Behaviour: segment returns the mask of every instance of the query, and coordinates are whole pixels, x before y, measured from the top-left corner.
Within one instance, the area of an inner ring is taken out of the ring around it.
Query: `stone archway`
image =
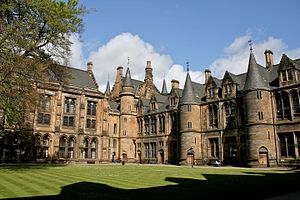
[[[268,150],[266,147],[263,146],[259,148],[259,155],[258,160],[260,168],[261,167],[269,167],[269,163]]]

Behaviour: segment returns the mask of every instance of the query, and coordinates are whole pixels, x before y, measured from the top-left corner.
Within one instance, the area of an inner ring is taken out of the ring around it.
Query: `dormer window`
[[[293,80],[293,76],[292,69],[285,69],[287,70],[283,70],[282,73],[282,81],[288,81]]]
[[[226,84],[225,86],[224,84],[225,94],[231,94],[232,92],[232,84]]]
[[[151,109],[152,111],[156,110],[156,106],[155,102],[152,102],[151,105]]]
[[[175,97],[172,97],[170,100],[170,102],[171,106],[175,106],[176,105],[176,101]]]
[[[209,93],[209,97],[214,97],[215,95],[215,93],[214,88],[209,88],[208,91]]]

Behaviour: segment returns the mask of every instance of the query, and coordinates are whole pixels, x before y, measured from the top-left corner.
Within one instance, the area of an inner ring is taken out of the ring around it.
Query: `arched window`
[[[35,138],[35,150],[36,154],[35,152],[36,155],[35,155],[37,159],[41,158],[42,156],[41,140],[41,136],[40,135],[36,135]]]
[[[42,144],[42,158],[48,158],[49,154],[49,146],[50,140],[48,135],[46,135],[43,137]]]
[[[66,138],[67,137],[64,136],[60,137],[59,142],[59,158],[65,158],[66,154]]]
[[[95,139],[93,139],[91,143],[91,157],[92,159],[96,159],[97,145],[97,140]]]
[[[225,102],[225,106],[226,122],[226,128],[230,128],[235,127],[236,119],[235,114],[236,116],[236,104],[233,102]]]
[[[68,142],[68,157],[69,159],[73,159],[74,157],[74,153],[75,139],[74,137],[70,137],[69,141]]]
[[[89,153],[89,139],[87,138],[85,138],[83,142],[83,143],[82,158],[85,159],[89,158],[88,151]]]

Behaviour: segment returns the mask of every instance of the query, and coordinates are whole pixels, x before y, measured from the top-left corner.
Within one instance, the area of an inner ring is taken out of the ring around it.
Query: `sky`
[[[265,66],[264,50],[269,49],[273,51],[275,64],[279,62],[283,53],[293,59],[300,58],[300,11],[300,0],[253,0],[249,1],[233,0],[109,0],[81,0],[80,3],[93,11],[84,16],[84,30],[82,34],[71,36],[72,46],[72,53],[69,64],[74,68],[86,69],[86,62],[93,61],[93,71],[100,86],[100,91],[104,91],[108,80],[113,85],[116,74],[116,68],[121,65],[124,67],[124,74],[127,67],[130,68],[132,78],[143,80],[145,71],[146,61],[151,61],[153,69],[155,85],[161,90],[162,80],[165,78],[170,92],[170,80],[177,79],[180,83],[180,88],[183,88],[187,69],[186,62],[188,62],[192,81],[204,84],[204,69],[210,69],[214,77],[222,78],[226,70],[238,74],[246,72],[249,58],[249,50],[248,41],[252,40],[254,54],[258,63]]]

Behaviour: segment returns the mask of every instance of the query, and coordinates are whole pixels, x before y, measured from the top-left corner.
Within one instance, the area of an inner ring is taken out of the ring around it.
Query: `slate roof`
[[[182,96],[180,99],[180,104],[192,104],[197,103],[197,100],[195,95],[194,90],[191,79],[189,72],[188,72],[186,76],[185,84],[184,87],[183,91]]]
[[[63,66],[57,66],[57,69],[59,70],[55,70],[55,72],[51,70],[49,70],[49,72],[51,79],[52,82],[60,82],[66,85],[74,86],[82,88],[97,89],[98,89],[96,84],[94,83],[93,78],[89,75],[87,71],[80,69]],[[64,73],[63,75],[61,74],[54,74],[57,73]]]
[[[123,86],[130,86],[128,87],[133,86],[132,80],[131,77],[130,70],[131,69],[127,68],[125,78],[124,76],[123,82]]]
[[[268,72],[268,70],[260,65],[258,65],[255,58],[253,53],[251,51],[248,64],[248,68],[246,80],[243,90],[258,89],[269,89],[268,82],[269,84],[269,79],[266,73]]]

